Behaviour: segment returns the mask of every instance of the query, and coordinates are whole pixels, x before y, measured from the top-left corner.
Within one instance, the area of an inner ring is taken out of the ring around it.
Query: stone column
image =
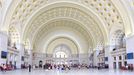
[[[111,56],[112,49],[115,47],[111,45],[107,45],[106,47],[105,45],[105,58],[108,57],[108,61],[105,61],[105,64],[108,64],[110,69],[113,69],[114,68],[113,63],[114,60],[113,59],[112,54]],[[118,63],[117,62],[117,64],[118,64]]]
[[[22,61],[22,57],[24,57],[24,44],[20,43],[19,43],[17,44],[16,45],[16,46],[19,51],[18,57],[16,62],[16,66],[17,68],[21,68],[21,64],[24,64],[24,61]]]
[[[30,49],[29,52],[29,56],[28,60],[29,64],[33,65],[32,61],[33,57],[31,56],[33,56],[32,49]]]
[[[93,66],[98,66],[98,61],[99,63],[98,57],[97,57],[99,53],[98,54],[98,50],[94,50],[93,53]]]

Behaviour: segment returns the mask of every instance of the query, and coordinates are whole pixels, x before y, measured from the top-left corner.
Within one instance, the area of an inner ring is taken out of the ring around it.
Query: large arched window
[[[124,33],[120,30],[119,30],[115,32],[112,37],[111,41],[111,45],[115,46],[115,48],[113,49],[124,48],[126,46],[125,33]]]
[[[26,50],[30,49],[30,44],[28,40],[27,39],[24,43],[25,49],[28,49]]]
[[[20,36],[18,31],[17,31],[15,27],[11,26],[10,28],[9,26],[9,34],[8,45],[12,47],[16,47],[16,43],[17,43],[21,42],[18,40],[20,40]]]
[[[29,40],[25,40],[27,41],[24,41],[25,53],[30,54],[30,44]]]
[[[67,58],[68,56],[65,52],[59,51],[60,52],[56,52],[55,56],[56,54],[56,58]]]
[[[54,52],[53,57],[56,58],[68,58],[70,56],[71,52],[69,51],[71,51],[69,47],[67,45],[61,44],[62,45],[58,45],[54,50]]]

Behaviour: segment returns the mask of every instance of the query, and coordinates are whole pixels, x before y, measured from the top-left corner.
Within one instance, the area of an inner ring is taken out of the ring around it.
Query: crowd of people
[[[6,71],[15,69],[15,66],[7,64],[2,64],[1,66],[0,64],[0,69],[2,72],[6,72]]]
[[[37,66],[38,65],[32,65],[28,64],[30,65],[26,64],[22,64],[21,67],[21,69],[29,69],[29,72],[31,72],[31,69],[40,69],[38,68],[42,69],[53,70],[51,69],[64,70],[78,69],[86,68],[87,69],[92,68],[96,68],[100,69],[104,68],[100,66],[93,66],[85,64],[56,64],[46,63],[43,65],[41,64]],[[6,71],[12,70],[16,69],[16,67],[12,65],[7,64],[4,64],[0,65],[0,70],[5,72]],[[106,68],[108,67],[106,66],[104,67]]]
[[[128,70],[133,71],[134,69],[133,65],[131,64],[129,64],[125,66],[121,66],[120,69],[124,70]]]
[[[64,64],[55,64],[45,63],[47,64],[36,66],[37,65],[33,65],[33,69],[38,68],[46,69],[50,70],[54,69],[61,70],[69,70],[73,68],[74,69],[79,68],[77,69],[86,68],[88,69],[90,67],[86,64],[70,64],[72,65]]]
[[[30,65],[27,67],[29,70],[30,73],[32,68],[35,69],[40,68],[38,69],[52,70],[56,69],[57,70],[66,70],[77,69],[81,69],[86,68],[84,69],[94,68],[98,68],[98,70],[103,69],[108,69],[109,67],[107,64],[95,66],[91,65],[83,64],[69,64],[71,65],[65,64],[55,64],[45,63],[47,64],[37,66],[35,65],[32,66]],[[132,65],[128,66],[127,70],[132,70],[134,69],[130,66]]]
[[[95,66],[84,64],[69,64],[71,65],[65,64],[55,64],[45,63],[47,64],[36,66],[38,65],[29,65],[31,64],[27,65],[21,65],[21,68],[24,69],[28,69],[28,70],[30,73],[32,69],[39,69],[52,70],[54,69],[59,70],[67,70],[76,69],[80,69],[87,68],[85,69],[94,68],[98,68],[98,70],[101,69],[108,69],[108,65],[102,66],[98,65],[100,66]],[[3,72],[7,72],[5,71],[16,69],[15,66],[7,64],[2,64],[1,66],[0,64],[0,70]],[[131,68],[131,64],[129,67],[128,65],[128,70],[133,70],[133,68]]]

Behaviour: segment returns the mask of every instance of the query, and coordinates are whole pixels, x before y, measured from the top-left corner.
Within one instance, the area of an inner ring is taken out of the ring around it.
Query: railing
[[[120,48],[118,49],[117,49],[111,52],[111,54],[125,54],[126,52],[126,48]]]
[[[9,46],[8,47],[8,51],[11,52],[15,53],[19,53],[20,52],[16,49]]]

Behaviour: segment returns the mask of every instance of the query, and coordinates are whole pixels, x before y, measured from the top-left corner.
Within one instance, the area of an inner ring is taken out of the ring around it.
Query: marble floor
[[[0,75],[134,75],[134,72],[128,71],[114,70],[104,70],[90,69],[89,70],[85,69],[77,70],[79,69],[75,70],[65,71],[51,70],[31,70],[33,71],[29,73],[28,70],[20,70],[10,71],[4,72],[0,72]]]

